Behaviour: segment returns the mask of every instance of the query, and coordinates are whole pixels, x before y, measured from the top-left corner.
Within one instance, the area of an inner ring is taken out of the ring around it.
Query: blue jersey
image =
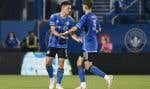
[[[97,52],[98,47],[98,43],[96,30],[99,30],[100,26],[100,24],[97,17],[94,13],[88,13],[84,15],[83,15],[80,20],[76,25],[78,28],[82,30],[83,34],[83,38],[82,41],[83,39],[83,44],[82,49],[86,52]]]
[[[7,39],[5,42],[7,47],[10,48],[17,48],[19,43],[19,41],[15,38],[13,39]]]
[[[51,16],[49,20],[50,22],[50,26],[54,26],[57,28],[55,30],[59,33],[63,33],[68,30],[72,28],[74,25],[74,21],[72,17],[71,16],[67,16],[64,18],[63,19],[60,15],[60,13],[58,13],[51,15]],[[52,47],[61,48],[67,48],[67,39],[63,39],[57,36],[56,36],[52,33],[50,33],[49,42],[48,46]]]

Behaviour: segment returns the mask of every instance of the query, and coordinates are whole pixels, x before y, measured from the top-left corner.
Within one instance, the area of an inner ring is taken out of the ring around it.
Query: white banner
[[[27,52],[24,57],[23,60],[21,71],[21,75],[48,75],[48,73],[47,73],[45,65],[46,53],[42,52]],[[71,71],[71,67],[69,62],[67,58],[65,61],[64,68],[64,75],[72,75]],[[58,59],[57,54],[54,60],[53,59],[53,64],[52,64],[54,72],[53,71],[54,75],[56,75],[58,67]]]

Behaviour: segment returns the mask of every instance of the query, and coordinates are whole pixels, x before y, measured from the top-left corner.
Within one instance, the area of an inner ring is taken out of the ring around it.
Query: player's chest
[[[56,22],[56,28],[62,30],[68,30],[70,26],[70,21],[66,19],[57,19]]]

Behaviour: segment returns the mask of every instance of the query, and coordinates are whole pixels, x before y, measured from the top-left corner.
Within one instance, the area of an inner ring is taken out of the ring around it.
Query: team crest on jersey
[[[68,26],[64,26],[63,30],[66,31],[68,30]]]
[[[145,46],[147,40],[145,32],[138,28],[133,28],[131,29],[127,32],[125,36],[124,41],[126,47],[129,51],[134,53],[142,51]]]

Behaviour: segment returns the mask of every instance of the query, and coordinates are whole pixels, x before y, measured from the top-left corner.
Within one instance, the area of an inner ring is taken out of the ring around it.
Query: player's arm
[[[54,26],[49,27],[51,28],[51,32],[56,36],[60,37],[64,39],[66,39],[66,37],[65,36],[61,36],[63,35],[55,30],[57,28]]]
[[[64,35],[71,34],[71,35],[76,31],[77,31],[78,28],[75,26],[70,29],[70,30],[63,33],[61,34]]]
[[[79,38],[75,33],[75,32],[78,28],[75,26],[75,22],[74,21],[72,17],[71,22],[68,32],[65,32],[64,35],[66,34],[70,34],[70,35],[72,38],[73,39],[78,42],[81,42]]]
[[[73,27],[68,31],[67,30],[64,34],[63,32],[63,35],[70,34],[72,34],[73,33],[79,29],[80,29],[84,26],[82,25],[85,24],[86,20],[86,16],[82,16],[79,22]]]
[[[56,17],[57,19],[56,15],[51,15],[50,20],[49,18],[50,24],[50,31],[56,36],[61,37],[61,34],[60,33],[56,31],[56,19],[57,21]]]
[[[81,43],[82,41],[82,39],[75,34],[73,34],[71,35],[72,39],[73,39],[78,42]]]
[[[50,26],[51,30],[52,33],[56,36],[60,37],[62,35],[55,30],[57,28],[54,26]]]

